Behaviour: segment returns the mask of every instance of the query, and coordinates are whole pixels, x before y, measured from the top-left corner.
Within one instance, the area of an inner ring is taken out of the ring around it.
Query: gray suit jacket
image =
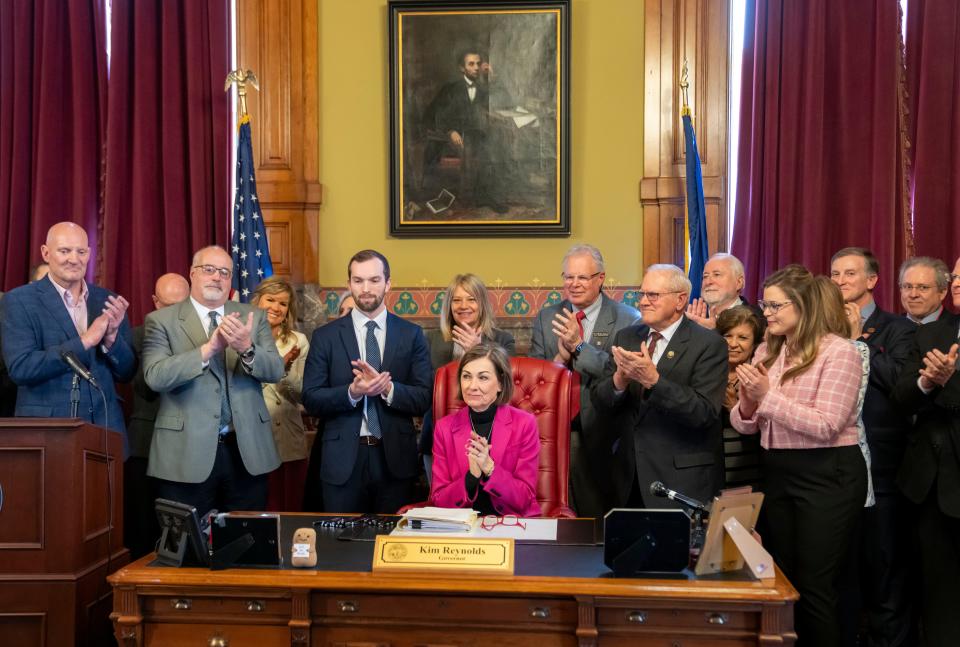
[[[639,322],[640,314],[636,309],[612,299],[605,294],[601,294],[602,304],[589,344],[585,343],[579,356],[574,360],[572,368],[581,375],[581,427],[584,432],[584,441],[594,447],[597,434],[592,433],[597,414],[589,395],[589,390],[592,383],[602,377],[608,361],[615,334],[622,329]],[[552,330],[552,322],[556,314],[562,309],[573,309],[569,301],[565,300],[557,304],[543,308],[539,313],[534,323],[531,349],[528,356],[552,361],[558,352],[558,341]]]
[[[143,350],[144,379],[148,387],[161,395],[150,451],[148,475],[167,480],[190,483],[202,483],[211,473],[216,455],[220,425],[220,381],[210,366],[202,367],[200,348],[209,339],[190,299],[155,312],[146,317]],[[271,430],[271,419],[263,398],[261,382],[278,382],[283,374],[283,364],[262,311],[249,305],[228,301],[225,305],[225,314],[238,312],[245,321],[248,312],[255,312],[253,341],[256,353],[250,367],[240,360],[237,353],[228,347],[226,351],[227,386],[238,445],[246,469],[255,476],[278,468],[280,461]]]
[[[601,293],[602,303],[589,343],[585,343],[578,357],[574,359],[572,367],[581,377],[580,443],[576,456],[571,456],[571,480],[575,488],[594,488],[593,498],[599,498],[601,509],[589,510],[589,493],[573,493],[582,499],[575,504],[595,514],[602,514],[602,509],[615,499],[611,468],[614,461],[615,439],[608,431],[613,419],[607,413],[596,408],[590,396],[590,389],[603,375],[617,332],[639,322],[640,312]],[[568,300],[559,303],[542,309],[539,313],[534,324],[530,356],[552,361],[558,351],[558,342],[550,324],[561,309],[572,309]],[[587,473],[579,477],[577,471]]]

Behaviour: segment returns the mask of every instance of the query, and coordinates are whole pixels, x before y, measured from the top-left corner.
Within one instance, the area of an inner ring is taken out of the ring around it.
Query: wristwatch
[[[585,342],[581,340],[581,342],[577,344],[577,345],[572,353],[573,357],[578,357],[583,347]]]
[[[255,346],[251,345],[248,349],[241,353],[239,355],[241,359],[249,361],[254,357],[255,353]]]

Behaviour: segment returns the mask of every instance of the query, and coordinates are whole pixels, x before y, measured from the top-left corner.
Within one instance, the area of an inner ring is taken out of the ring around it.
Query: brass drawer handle
[[[549,607],[533,607],[530,611],[530,617],[537,619],[547,619],[551,617],[551,612]]]
[[[718,613],[714,613],[709,615],[706,621],[710,624],[715,625],[726,625],[728,621],[728,617],[726,614]]]
[[[352,601],[338,601],[338,606],[341,613],[355,613],[359,611],[359,606],[356,602]]]
[[[246,605],[247,611],[256,613],[259,612],[263,612],[265,609],[265,605],[264,601],[260,600],[249,600]]]
[[[192,603],[190,599],[179,598],[171,600],[171,605],[173,609],[178,610],[190,610],[192,607]]]
[[[208,647],[229,647],[229,642],[228,638],[221,636],[214,636],[209,639],[208,643]]]
[[[643,611],[630,611],[626,617],[627,621],[631,623],[642,624],[646,623],[647,619],[647,614]]]

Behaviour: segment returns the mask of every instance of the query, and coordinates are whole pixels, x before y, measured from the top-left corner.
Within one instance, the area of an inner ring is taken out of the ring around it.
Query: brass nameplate
[[[376,571],[391,570],[463,571],[512,575],[514,571],[514,540],[510,538],[486,539],[439,537],[422,537],[377,535],[372,568]]]

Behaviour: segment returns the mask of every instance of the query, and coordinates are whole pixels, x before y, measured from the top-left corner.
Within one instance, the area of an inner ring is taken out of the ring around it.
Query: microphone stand
[[[78,418],[78,410],[80,399],[79,377],[75,372],[72,379],[71,394],[70,400],[71,404],[71,418]]]

